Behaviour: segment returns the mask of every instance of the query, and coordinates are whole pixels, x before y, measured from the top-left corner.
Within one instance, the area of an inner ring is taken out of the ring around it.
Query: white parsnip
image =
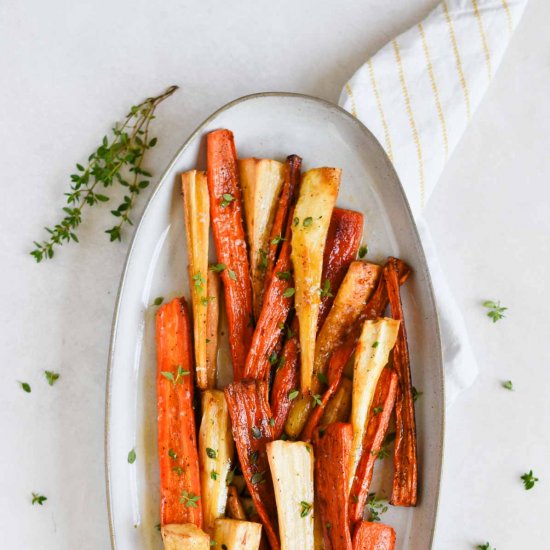
[[[206,345],[207,333],[207,309],[209,298],[207,286],[210,214],[209,209],[209,197],[207,183],[206,172],[192,170],[182,174],[182,186],[189,266],[189,282],[192,301],[194,344],[196,366],[195,368],[197,384],[200,389],[215,387],[215,364],[213,373],[208,374]]]
[[[164,550],[210,550],[210,536],[193,524],[167,524],[161,527],[161,532],[164,546]]]
[[[226,479],[231,467],[233,456],[233,444],[229,414],[225,397],[223,392],[218,390],[205,390],[202,396],[202,408],[203,414],[199,434],[199,458],[201,485],[201,502],[203,514],[203,523],[205,530],[209,531],[213,529],[215,520],[225,515],[227,496],[227,488]]]
[[[363,440],[368,421],[368,417],[374,394],[381,372],[388,362],[389,355],[395,344],[400,326],[400,321],[388,318],[382,318],[375,320],[369,320],[364,323],[355,354],[353,377],[351,422],[353,431],[352,449],[350,455],[350,470],[349,474],[350,488],[361,453]]]
[[[227,548],[227,550],[258,550],[261,538],[262,525],[258,523],[225,518],[215,520],[213,540],[215,541],[214,548]]]
[[[301,389],[304,394],[312,385],[317,327],[321,298],[323,257],[327,234],[332,213],[338,193],[341,177],[341,170],[336,168],[317,168],[307,171],[303,176],[292,224],[292,250],[291,257],[294,269],[296,313],[299,321],[299,332],[301,355]]]
[[[268,240],[275,215],[277,206],[277,200],[280,194],[285,174],[285,164],[271,159],[246,158],[239,160],[239,173],[242,191],[249,248],[250,267],[253,290],[253,301],[255,317],[258,318],[260,313],[266,263],[266,256],[269,244]]]
[[[274,488],[278,515],[281,550],[314,550],[314,464],[313,447],[306,443],[277,440],[267,444],[267,452]]]
[[[209,298],[209,302],[207,306],[206,339],[206,362],[207,384],[209,388],[215,388],[217,379],[218,331],[219,333],[221,302],[222,298],[221,287],[221,282],[219,274],[213,271],[209,271],[207,278],[207,290]]]

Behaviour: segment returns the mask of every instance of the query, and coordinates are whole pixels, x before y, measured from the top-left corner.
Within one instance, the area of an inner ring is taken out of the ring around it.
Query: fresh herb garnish
[[[304,227],[308,227],[312,224],[313,220],[313,218],[311,217],[306,217],[303,221],[303,225]]]
[[[388,511],[388,507],[383,499],[378,499],[376,493],[370,493],[367,502],[366,507],[369,514],[369,521],[375,522],[381,520],[380,515]]]
[[[221,207],[224,208],[228,206],[229,204],[235,200],[235,196],[234,198],[230,193],[226,193],[222,195],[223,198],[221,202]]]
[[[372,348],[377,348],[379,346],[379,342],[377,341],[376,341],[372,344]]]
[[[305,501],[301,501],[300,504],[300,516],[301,518],[305,518],[311,511],[313,507],[313,505]]]
[[[105,135],[100,145],[89,157],[86,165],[76,164],[77,171],[70,176],[71,181],[70,192],[65,193],[67,205],[62,209],[65,215],[59,223],[52,227],[45,227],[49,235],[48,241],[34,242],[36,248],[30,252],[37,262],[53,258],[55,247],[71,241],[79,242],[76,232],[82,221],[83,209],[87,206],[91,206],[109,201],[109,197],[98,192],[97,188],[107,189],[117,183],[124,187],[127,193],[117,208],[110,211],[120,222],[106,231],[112,241],[121,240],[123,224],[133,225],[129,216],[139,193],[149,185],[152,174],[143,168],[143,164],[146,152],[157,144],[157,138],[149,139],[149,126],[154,117],[156,107],[177,90],[178,86],[171,86],[161,95],[147,99],[138,105],[132,107],[125,120],[112,129],[113,135],[111,142]]]
[[[135,449],[130,450],[127,457],[127,460],[129,464],[133,464],[135,462],[136,458],[136,453]]]
[[[476,549],[479,550],[496,550],[496,548],[492,549],[489,542],[484,543],[486,544],[477,545]]]
[[[314,394],[316,395],[312,395],[312,399],[314,403],[314,406],[317,405],[322,407],[323,405],[321,397],[319,394]]]
[[[264,483],[266,481],[264,477],[265,476],[265,472],[261,471],[263,472],[257,472],[251,476],[251,483],[254,485]]]
[[[502,383],[502,386],[506,389],[513,391],[513,384],[511,380],[507,380]]]
[[[329,385],[328,384],[328,379],[325,373],[320,372],[316,374],[319,381],[320,382],[323,384]]]
[[[209,266],[209,270],[214,272],[219,273],[225,270],[227,266],[223,263],[216,263],[218,264],[213,264]]]
[[[214,480],[217,480],[219,475],[216,471],[212,470],[210,473],[210,478]]]
[[[258,450],[251,452],[249,456],[249,461],[250,465],[252,465],[256,464],[258,457]]]
[[[231,485],[232,481],[233,481],[236,470],[236,467],[234,468],[228,472],[226,479],[226,484],[227,486]]]
[[[297,390],[293,390],[288,393],[288,398],[289,400],[293,400],[299,395],[299,391]]]
[[[28,393],[31,393],[31,387],[27,382],[23,382],[19,381],[18,382],[23,390],[24,391]]]
[[[416,387],[413,386],[412,388],[412,392],[413,402],[416,402],[423,394],[423,392],[417,390]]]
[[[279,235],[280,236],[276,236],[273,240],[272,238],[271,244],[273,245],[276,245],[280,243],[281,242],[286,241],[286,239]]]
[[[158,306],[162,304],[164,300],[164,297],[158,297],[153,301],[153,305],[156,306]]]
[[[178,459],[177,458],[177,454],[173,449],[169,449],[168,452],[168,456],[174,460]]]
[[[60,374],[52,371],[47,371],[47,369],[44,373],[48,383],[52,387],[56,381],[60,378]]]
[[[366,256],[368,252],[368,248],[366,245],[362,245],[359,249],[358,253],[358,257],[361,259],[365,257]]]
[[[298,226],[299,222],[299,218],[298,217],[294,217],[293,221],[293,225],[296,226]]]
[[[189,375],[191,371],[185,371],[181,365],[178,365],[175,378],[173,372],[161,371],[161,375],[173,383],[175,387],[178,383],[183,384],[183,377]]]
[[[375,407],[373,410],[373,414],[376,415],[381,414],[379,413],[383,412],[383,407]]]
[[[192,280],[194,281],[194,286],[197,288],[202,288],[205,283],[206,285],[206,280],[203,275],[199,272],[198,272],[192,276]]]
[[[292,297],[295,293],[295,289],[291,287],[288,287],[283,294],[283,297],[288,298]]]
[[[200,498],[200,495],[194,495],[194,493],[186,491],[183,491],[182,495],[179,502],[185,504],[185,507],[199,508],[197,503]]]
[[[275,420],[272,416],[269,421],[270,426],[273,426],[271,427],[275,426]]]
[[[228,269],[227,271],[228,275],[231,280],[236,281],[237,279],[235,271]]]
[[[382,460],[387,457],[390,453],[386,446],[386,445],[383,444],[378,451],[374,451],[374,450],[371,452],[374,457],[375,455],[378,459]]]
[[[270,365],[273,365],[277,363],[278,357],[276,352],[274,350],[269,356],[268,358]]]
[[[216,459],[217,457],[217,451],[211,448],[206,448],[206,453],[208,457],[212,459]]]
[[[284,271],[282,272],[280,271],[275,273],[278,279],[283,280],[289,280],[291,275],[289,271]]]
[[[521,478],[522,479],[524,484],[525,490],[529,490],[532,489],[539,480],[539,478],[535,477],[532,470],[529,471],[529,472],[522,475]]]
[[[200,301],[202,305],[207,306],[210,302],[215,300],[215,297],[211,296],[201,296]]]
[[[329,281],[328,279],[324,281],[322,288],[319,289],[321,298],[326,297],[333,297],[333,295],[331,292],[331,286],[330,279]]]
[[[47,499],[48,498],[44,496],[33,492],[32,495],[32,505],[38,504],[38,505],[42,506],[43,504]]]
[[[183,468],[179,466],[175,466],[171,468],[171,471],[175,472],[178,476],[181,476],[183,473]]]
[[[267,270],[268,264],[267,251],[263,249],[259,249],[259,252],[260,258],[258,262],[258,267],[260,271],[264,272]]]
[[[491,318],[494,324],[501,319],[505,317],[504,313],[508,308],[500,305],[500,301],[495,302],[490,300],[483,302],[483,307],[487,308],[490,310],[486,315]]]
[[[253,438],[256,439],[258,439],[262,437],[261,430],[256,426],[252,426],[251,430]]]

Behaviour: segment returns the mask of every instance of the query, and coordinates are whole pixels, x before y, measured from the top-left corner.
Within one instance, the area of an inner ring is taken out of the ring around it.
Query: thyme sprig
[[[63,209],[65,215],[61,221],[52,227],[45,228],[50,238],[41,242],[34,241],[35,249],[30,252],[37,262],[54,257],[54,247],[73,241],[79,242],[76,232],[82,221],[84,208],[109,201],[110,197],[100,192],[118,183],[125,188],[125,194],[120,204],[111,213],[119,223],[106,230],[111,242],[121,240],[123,226],[127,224],[132,225],[130,214],[139,193],[149,186],[152,174],[143,167],[146,152],[157,144],[157,137],[149,137],[149,128],[157,106],[177,90],[178,86],[171,86],[161,95],[149,98],[137,105],[132,106],[124,121],[113,127],[111,140],[104,136],[100,145],[89,157],[86,165],[76,164],[77,172],[70,176],[71,181],[70,192],[65,193],[67,205]]]

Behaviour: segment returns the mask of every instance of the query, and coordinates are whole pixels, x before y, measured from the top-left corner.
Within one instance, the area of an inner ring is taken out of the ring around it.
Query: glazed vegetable
[[[323,527],[325,546],[334,550],[351,550],[352,546],[348,520],[348,487],[349,483],[348,474],[349,455],[352,441],[352,428],[350,424],[340,423],[329,424],[322,436],[316,436],[315,447],[316,458],[315,463],[315,484],[318,500],[318,509]]]
[[[215,272],[209,269],[207,277],[207,287],[208,297],[206,328],[206,363],[207,379],[210,387],[215,387],[217,378],[217,366],[218,336],[219,322],[221,303],[220,280],[219,275]]]
[[[262,302],[262,297],[267,266],[267,258],[270,234],[277,208],[278,200],[285,176],[285,165],[274,160],[266,159],[247,158],[238,160],[238,163],[248,241],[253,295],[253,302],[255,318],[259,318]]]
[[[370,485],[376,459],[384,441],[397,394],[398,384],[398,376],[392,368],[384,368],[377,385],[369,414],[369,419],[363,442],[361,455],[354,478],[352,480],[352,487],[350,495],[350,522],[352,526],[363,519],[363,512],[368,498]]]
[[[252,337],[253,325],[252,291],[242,216],[241,192],[238,180],[237,157],[232,133],[227,130],[217,130],[207,135],[207,177],[210,200],[210,210],[212,227],[218,262],[223,268],[221,275],[224,284],[225,302],[228,321],[229,340],[235,380],[239,380],[242,376],[247,351]]]
[[[288,292],[292,287],[292,282],[290,254],[290,226],[285,233],[286,239],[283,243],[280,254],[275,266],[275,274],[265,294],[261,313],[256,326],[245,365],[244,378],[267,379],[270,372],[271,365],[277,362],[276,353],[280,346],[284,325],[294,301],[293,294]]]
[[[294,317],[290,330],[291,335],[285,342],[274,378],[273,386],[271,394],[271,403],[273,418],[273,431],[274,439],[280,438],[291,407],[296,396],[292,393],[299,388],[299,341],[297,331],[297,321]]]
[[[373,292],[379,278],[381,268],[376,265],[361,261],[350,262],[349,268],[339,288],[331,309],[317,337],[315,352],[314,373],[311,392],[318,395],[322,387],[320,380],[326,377],[326,373],[328,362],[333,352],[346,341],[347,336],[352,333],[357,322],[365,308],[365,304]],[[312,402],[309,396],[297,399],[292,408],[287,423],[286,430],[289,436],[296,437],[301,433],[312,408]],[[350,340],[350,346],[354,343]]]
[[[267,453],[273,481],[277,506],[281,544],[281,550],[304,549],[314,550],[314,491],[313,487],[314,479],[314,461],[313,448],[309,444],[302,442],[293,442],[278,440],[267,444]]]
[[[320,427],[325,426],[333,422],[347,422],[351,413],[352,397],[352,381],[344,377],[343,377],[333,397],[330,399],[325,408],[320,423]]]
[[[291,255],[294,268],[295,290],[295,306],[299,324],[301,356],[301,390],[303,394],[311,388],[312,382],[316,334],[321,300],[323,257],[329,224],[339,188],[341,176],[341,170],[333,168],[317,168],[305,173],[302,180],[299,196],[293,216],[292,231],[292,250]]]
[[[209,200],[206,173],[194,170],[182,174],[182,186],[189,266],[189,278],[191,299],[193,315],[194,342],[197,386],[201,389],[215,386],[215,366],[210,365],[210,371],[207,367],[206,358],[207,319],[207,308],[209,301],[207,285],[209,238]]]
[[[158,448],[160,469],[161,525],[191,523],[202,528],[202,511],[200,499],[201,492],[193,404],[193,365],[190,326],[186,303],[183,298],[177,298],[159,307],[156,318],[157,373],[156,379],[157,393]]]
[[[226,480],[231,467],[233,455],[233,443],[229,415],[224,393],[218,390],[205,390],[202,395],[202,419],[199,434],[199,456],[203,518],[203,525],[205,530],[210,532],[217,518],[224,516],[226,508],[227,496],[227,487]]]
[[[318,323],[318,329],[321,327],[329,311],[350,264],[356,258],[363,233],[363,215],[355,211],[334,207],[327,236],[323,262],[323,285],[327,291],[322,294]]]
[[[229,385],[224,390],[231,419],[233,435],[245,481],[272,548],[276,550],[280,548],[278,539],[277,514],[273,486],[266,453],[266,444],[273,440],[273,431],[270,423],[271,413],[267,399],[268,388],[267,383],[263,381],[243,380]]]
[[[390,258],[384,270],[392,317],[401,322],[393,354],[393,365],[399,376],[399,390],[395,406],[396,416],[396,436],[394,454],[394,475],[392,493],[390,503],[397,506],[415,506],[417,501],[417,448],[414,403],[407,338],[400,295],[399,281],[400,267],[396,258]]]
[[[297,191],[300,179],[302,160],[298,155],[291,155],[287,157],[285,164],[285,175],[282,190],[279,198],[275,218],[271,230],[266,261],[266,272],[264,282],[264,294],[269,285],[281,245],[285,230],[288,224],[290,211],[294,205],[297,198]]]
[[[227,514],[230,518],[240,520],[247,520],[247,516],[245,510],[241,501],[238,494],[237,488],[233,485],[228,485],[227,508]]]
[[[231,550],[259,550],[262,528],[262,524],[251,522],[232,519],[219,519],[215,520],[214,533],[215,548]]]
[[[350,485],[347,489],[351,489],[351,485],[360,456],[365,432],[376,387],[383,369],[388,362],[389,354],[395,344],[399,328],[401,322],[388,318],[381,318],[375,321],[365,321],[355,353],[353,381],[351,422],[353,429],[353,441],[349,464]]]
[[[210,536],[193,524],[166,524],[161,527],[161,532],[164,546],[164,550],[210,550]]]
[[[353,539],[353,550],[394,550],[396,537],[394,529],[390,526],[378,523],[362,521],[354,532]]]

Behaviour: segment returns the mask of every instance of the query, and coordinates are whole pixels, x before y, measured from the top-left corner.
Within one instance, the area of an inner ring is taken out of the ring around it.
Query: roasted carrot
[[[274,435],[274,439],[280,439],[290,409],[292,405],[291,392],[297,390],[299,386],[299,341],[297,328],[297,319],[294,318],[290,329],[291,335],[285,342],[281,355],[280,362],[280,366],[275,374],[271,396],[271,404],[274,423],[273,429]]]
[[[267,263],[264,284],[264,293],[267,292],[270,282],[274,272],[274,267],[276,263],[282,237],[288,224],[290,210],[292,206],[296,201],[302,161],[300,157],[296,155],[291,155],[287,157],[285,165],[286,172],[282,190],[279,200],[279,204],[276,212],[269,239],[269,245],[267,253]]]
[[[266,451],[266,444],[273,440],[273,430],[270,423],[271,413],[267,397],[267,383],[263,381],[249,380],[243,380],[229,385],[224,390],[231,418],[233,434],[245,481],[272,548],[276,550],[280,548],[278,537],[277,514],[274,491]]]
[[[225,265],[221,275],[224,286],[225,301],[228,321],[229,341],[233,365],[234,376],[237,381],[241,378],[253,331],[252,291],[242,215],[241,192],[238,179],[237,158],[232,132],[226,130],[216,130],[207,135],[207,179],[210,198],[210,206],[211,220],[218,262]]]
[[[281,342],[283,333],[282,329],[293,304],[293,295],[287,296],[286,291],[292,287],[293,283],[291,271],[292,265],[290,258],[290,244],[291,228],[289,223],[285,232],[285,239],[275,266],[274,275],[265,294],[260,315],[253,336],[251,345],[246,360],[243,377],[247,378],[264,380],[268,378],[270,367],[274,360],[274,355]]]
[[[395,546],[396,536],[394,529],[390,526],[378,523],[362,521],[355,530],[353,537],[353,550],[394,550]]]
[[[323,284],[327,292],[323,292],[318,321],[318,328],[321,327],[329,311],[337,291],[351,262],[355,259],[360,245],[363,231],[363,215],[355,211],[334,207],[328,231],[323,261]]]
[[[323,435],[316,435],[315,442],[315,483],[318,499],[318,513],[320,513],[323,527],[325,546],[334,550],[352,550],[352,542],[349,528],[348,507],[348,467],[352,438],[352,428],[350,424],[342,423],[333,423],[328,426]]]
[[[352,483],[350,498],[350,522],[352,526],[361,521],[367,500],[375,462],[384,440],[394,406],[398,387],[398,376],[392,368],[384,368],[377,385],[370,411],[367,429],[364,436],[361,456]]]
[[[301,434],[301,439],[308,442],[312,439],[315,431],[322,417],[326,406],[339,387],[340,385],[344,368],[353,353],[353,346],[343,346],[335,351],[331,357],[328,370],[328,388],[324,393],[321,400],[321,404],[317,404],[308,418],[307,422]]]
[[[396,343],[393,350],[393,365],[399,377],[399,389],[395,405],[396,417],[396,434],[394,454],[394,474],[392,492],[390,503],[397,506],[415,506],[417,502],[417,477],[418,479],[416,428],[410,362],[404,318],[400,295],[400,286],[399,281],[400,271],[399,260],[391,257],[384,269],[384,277],[386,281],[392,317],[401,321]]]
[[[161,525],[191,523],[202,528],[202,507],[199,501],[201,492],[193,402],[193,362],[190,323],[185,298],[177,298],[159,308],[156,319],[157,373],[156,379],[157,389],[158,445],[160,470],[161,514]]]

